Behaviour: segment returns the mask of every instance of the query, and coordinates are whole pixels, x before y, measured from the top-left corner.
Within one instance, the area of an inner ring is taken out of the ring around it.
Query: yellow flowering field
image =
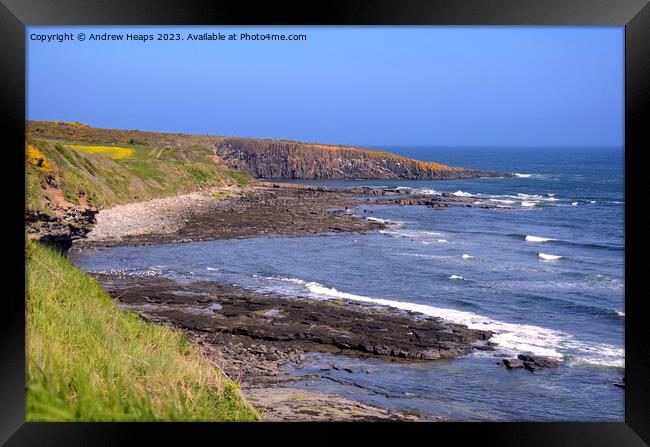
[[[78,150],[90,153],[98,153],[109,157],[113,159],[121,159],[130,158],[133,154],[133,149],[125,147],[113,146],[105,146],[83,145],[66,145],[66,147],[74,150]]]

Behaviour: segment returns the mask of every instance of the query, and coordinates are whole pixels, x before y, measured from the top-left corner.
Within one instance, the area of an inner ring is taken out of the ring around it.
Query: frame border
[[[625,423],[511,423],[353,424],[331,423],[255,425],[254,435],[268,437],[278,426],[291,428],[292,434],[313,434],[343,427],[355,430],[360,428],[378,439],[419,435],[448,437],[453,440],[487,441],[507,445],[549,446],[556,445],[650,445],[650,351],[646,342],[650,333],[645,317],[648,309],[642,291],[643,250],[638,243],[647,220],[641,220],[637,203],[640,199],[642,172],[641,154],[650,144],[647,120],[650,95],[650,7],[647,0],[537,0],[412,0],[390,3],[386,0],[361,0],[346,3],[342,0],[300,5],[266,3],[253,7],[243,3],[195,0],[176,3],[172,0],[146,0],[137,2],[114,0],[110,2],[74,0],[3,0],[0,4],[0,27],[3,31],[0,97],[4,106],[2,112],[5,127],[12,174],[17,174],[4,190],[9,191],[10,209],[8,220],[18,234],[24,226],[24,178],[22,153],[10,150],[23,144],[25,129],[25,27],[37,25],[211,25],[234,24],[271,25],[610,25],[625,26],[625,192],[626,198],[625,221],[626,334],[625,338],[626,362]],[[38,445],[46,438],[49,444],[111,444],[155,437],[170,440],[178,436],[180,442],[200,436],[219,439],[224,433],[241,435],[247,427],[235,424],[192,423],[188,424],[58,423],[25,423],[24,383],[25,377],[25,303],[15,297],[25,293],[24,264],[8,263],[8,277],[14,279],[16,293],[5,295],[0,341],[0,356],[3,360],[0,394],[4,403],[0,408],[0,441],[9,445]],[[8,259],[24,257],[24,241],[10,237],[11,247]]]

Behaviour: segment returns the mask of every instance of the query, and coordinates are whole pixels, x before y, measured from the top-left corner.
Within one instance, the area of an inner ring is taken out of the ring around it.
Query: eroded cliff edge
[[[213,153],[215,163],[223,162],[231,169],[245,172],[260,179],[401,179],[428,180],[507,176],[512,174],[484,172],[474,168],[449,166],[441,163],[421,161],[374,149],[336,145],[331,145],[280,140],[189,134],[151,132],[131,130],[93,128],[84,124],[41,121],[27,121],[27,135],[53,142],[116,145],[144,147],[161,150],[165,153],[177,154],[182,160],[192,156],[196,153],[204,151]]]
[[[238,138],[221,138],[214,143],[215,151],[231,168],[246,172],[255,177],[267,179],[405,179],[421,180],[471,178],[487,176],[502,176],[507,174],[490,173],[468,168],[448,166],[440,163],[424,162],[377,150],[344,146],[336,146],[273,140],[265,140]]]

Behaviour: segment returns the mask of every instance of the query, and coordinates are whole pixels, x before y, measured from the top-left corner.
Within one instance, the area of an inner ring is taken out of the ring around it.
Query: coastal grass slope
[[[91,153],[102,153],[118,161],[142,158],[143,153],[153,160],[162,155],[169,157],[182,153],[186,157],[208,157],[216,164],[224,165],[233,170],[246,173],[257,178],[272,179],[435,179],[473,178],[483,176],[494,176],[503,174],[481,172],[475,169],[449,166],[441,163],[421,161],[370,148],[269,139],[173,133],[149,132],[137,130],[108,129],[94,128],[80,123],[51,121],[27,121],[27,134],[32,138]]]
[[[241,396],[237,384],[227,379],[194,346],[185,336],[165,326],[145,321],[134,313],[120,309],[95,280],[75,267],[62,254],[32,242],[26,243],[27,296],[26,304],[27,332],[26,420],[31,421],[256,421],[260,416]]]
[[[132,138],[116,145],[114,139],[107,137],[93,143],[75,139],[75,134],[66,139],[67,133],[63,132],[59,135],[60,139],[50,140],[38,138],[28,132],[26,139],[26,209],[48,213],[55,209],[96,207],[100,209],[122,204],[181,194],[212,186],[235,187],[247,185],[252,179],[250,175],[231,169],[207,147],[195,144],[173,147],[162,146],[160,142],[139,142]],[[63,128],[83,129],[82,125],[68,125]]]

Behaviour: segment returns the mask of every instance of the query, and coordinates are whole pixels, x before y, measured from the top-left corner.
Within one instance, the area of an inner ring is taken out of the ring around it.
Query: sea
[[[620,148],[564,148],[542,149],[492,148],[458,149],[385,147],[388,151],[412,158],[496,172],[516,173],[514,177],[427,181],[395,180],[315,180],[300,183],[346,188],[363,186],[396,187],[431,196],[445,192],[496,205],[497,209],[465,208],[434,209],[423,206],[374,205],[370,202],[348,211],[358,216],[388,222],[387,229],[361,234],[337,234],[302,237],[268,237],[135,247],[117,247],[94,252],[71,252],[72,261],[90,272],[118,271],[129,274],[158,274],[184,280],[210,280],[283,296],[363,302],[425,314],[494,332],[495,351],[480,351],[459,359],[418,363],[391,362],[324,354],[310,355],[305,367],[290,374],[311,377],[292,386],[333,393],[388,408],[417,412],[426,416],[465,421],[624,421],[624,390],[612,384],[624,378],[624,282],[624,150]],[[505,369],[500,360],[524,353],[560,359],[560,367],[534,372]]]

